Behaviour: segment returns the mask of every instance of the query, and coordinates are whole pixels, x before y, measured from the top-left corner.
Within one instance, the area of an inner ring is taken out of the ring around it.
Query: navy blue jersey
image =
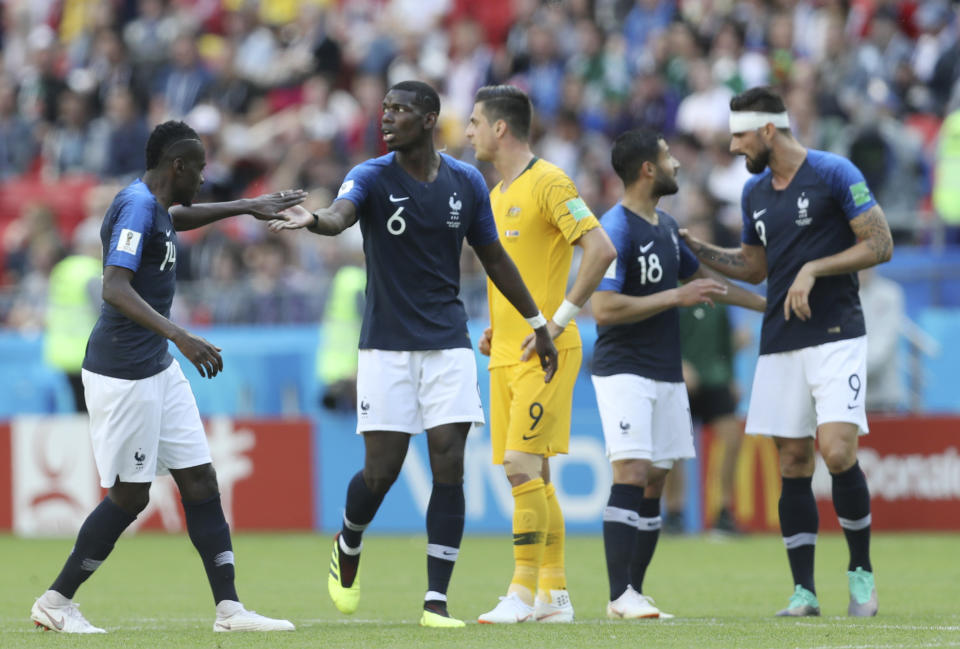
[[[631,296],[646,296],[676,288],[679,280],[686,280],[700,268],[698,260],[678,235],[678,226],[673,217],[657,209],[658,224],[654,225],[618,203],[601,217],[601,223],[617,250],[617,258],[598,286],[598,291],[613,291]],[[597,327],[598,334],[594,352],[592,374],[599,376],[629,373],[660,381],[681,382],[682,378],[678,309],[671,308],[638,322]]]
[[[849,161],[837,155],[809,149],[806,159],[786,189],[778,191],[772,187],[772,174],[769,169],[747,181],[742,194],[743,242],[750,245],[761,245],[766,249],[767,269],[767,305],[762,328],[760,354],[778,353],[865,335],[865,326],[858,295],[858,281],[855,273],[817,278],[808,299],[813,317],[805,322],[794,315],[786,322],[784,315],[784,303],[788,291],[801,267],[809,261],[838,253],[857,243],[849,221],[877,204],[861,172]]]
[[[358,165],[349,172],[341,186],[337,200],[349,200],[355,204],[362,233],[367,273],[366,303],[359,344],[359,348],[403,351],[426,350],[472,347],[466,327],[467,315],[459,297],[460,279],[460,257],[464,236],[473,247],[488,245],[498,240],[486,185],[481,174],[473,167],[443,154],[436,179],[428,184],[414,179],[396,162],[394,152]]]
[[[117,194],[106,214],[101,229],[104,265],[121,267],[133,271],[132,287],[152,308],[165,317],[169,317],[175,289],[176,235],[170,214],[159,204],[142,180],[136,180]],[[105,301],[89,339],[82,368],[96,373],[121,379],[141,379],[155,375],[169,366],[172,360],[166,339],[134,322]]]

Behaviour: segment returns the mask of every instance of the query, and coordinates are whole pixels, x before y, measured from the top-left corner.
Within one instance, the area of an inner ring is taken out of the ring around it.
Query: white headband
[[[786,112],[775,113],[765,112],[743,111],[734,111],[730,113],[729,122],[730,132],[733,134],[742,133],[764,127],[766,124],[771,123],[777,128],[789,128],[789,118]]]

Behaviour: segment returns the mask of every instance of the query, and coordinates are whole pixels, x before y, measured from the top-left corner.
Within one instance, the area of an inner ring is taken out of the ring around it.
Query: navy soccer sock
[[[201,557],[216,604],[224,600],[239,601],[235,586],[235,566],[229,527],[224,516],[219,494],[211,498],[195,503],[183,501],[187,529],[190,538]]]
[[[425,602],[445,602],[447,589],[458,554],[463,534],[465,511],[463,484],[442,484],[435,481],[426,514],[428,591],[425,598]]]
[[[644,497],[638,509],[639,519],[636,541],[631,563],[631,584],[638,593],[643,593],[642,589],[645,573],[652,559],[658,540],[662,522],[660,514],[660,499]]]
[[[871,530],[871,516],[870,495],[865,476],[857,461],[850,469],[838,474],[832,474],[832,495],[834,507],[846,538],[850,554],[848,570],[854,571],[858,566],[869,572],[873,572],[869,552]]]
[[[607,505],[603,514],[603,536],[611,602],[622,595],[630,583],[631,561],[636,545],[638,514],[643,498],[643,487],[625,484],[612,484]]]
[[[339,558],[341,583],[348,588],[352,585],[355,578],[359,562],[359,553],[361,545],[363,532],[372,520],[386,494],[377,494],[370,490],[365,481],[362,470],[355,474],[348,485],[345,509],[339,542],[340,551]]]
[[[94,572],[110,553],[120,535],[137,518],[124,511],[106,496],[87,517],[80,529],[73,549],[60,573],[50,588],[71,600],[79,586]]]
[[[812,477],[790,478],[783,477],[779,508],[780,525],[795,585],[800,585],[815,594],[814,579],[814,557],[819,521],[815,499],[812,489]]]

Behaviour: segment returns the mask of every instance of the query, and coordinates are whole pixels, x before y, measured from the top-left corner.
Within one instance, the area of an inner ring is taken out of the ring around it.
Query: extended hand
[[[791,316],[791,310],[802,321],[808,320],[812,315],[808,299],[811,291],[815,283],[816,278],[808,266],[804,265],[798,273],[785,298],[784,307],[785,320],[789,320]]]
[[[692,306],[697,304],[704,303],[714,306],[713,297],[727,293],[727,286],[717,280],[706,278],[702,278],[691,281],[676,289],[678,298],[678,306]]]
[[[536,333],[532,332],[527,335],[522,344],[522,352],[521,361],[526,361],[531,357],[533,353],[538,351],[536,344]],[[551,340],[556,339],[563,330],[552,319],[548,321],[546,326]]]
[[[492,327],[487,327],[484,331],[478,343],[478,351],[485,356],[490,356],[491,352],[492,336]]]
[[[285,210],[278,215],[280,217],[270,221],[268,225],[271,232],[278,232],[285,229],[299,229],[307,227],[314,223],[314,219],[313,214],[301,206],[297,205]]]
[[[174,343],[183,354],[197,369],[202,377],[213,378],[219,372],[223,370],[223,361],[220,353],[221,349],[213,345],[207,341],[184,330],[172,339]]]
[[[307,196],[307,191],[299,190],[285,190],[259,196],[248,200],[248,207],[249,213],[259,220],[267,220],[276,219],[283,211],[303,202]]]

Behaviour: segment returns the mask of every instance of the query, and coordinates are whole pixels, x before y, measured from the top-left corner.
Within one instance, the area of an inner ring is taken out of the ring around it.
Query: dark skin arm
[[[122,267],[107,265],[104,270],[102,299],[132,321],[172,341],[189,361],[196,367],[201,376],[212,378],[223,369],[223,361],[218,347],[178,326],[154,310],[132,287],[133,271]]]
[[[336,236],[357,222],[358,217],[354,203],[348,200],[337,200],[328,208],[320,209],[313,213],[300,206],[295,206],[288,209],[276,219],[270,221],[269,229],[274,232],[279,232],[285,229],[298,229],[305,228],[314,233],[327,236]]]
[[[259,220],[277,219],[280,212],[299,204],[308,196],[303,190],[285,190],[252,198],[226,202],[194,204],[190,206],[177,205],[169,209],[175,229],[179,231],[194,229],[225,218],[248,213]]]
[[[525,318],[535,317],[539,310],[523,281],[515,265],[498,240],[485,246],[479,246],[474,249],[486,272],[496,287]],[[557,369],[557,352],[548,329],[545,325],[535,330],[535,347],[545,374],[544,381],[549,382]]]

